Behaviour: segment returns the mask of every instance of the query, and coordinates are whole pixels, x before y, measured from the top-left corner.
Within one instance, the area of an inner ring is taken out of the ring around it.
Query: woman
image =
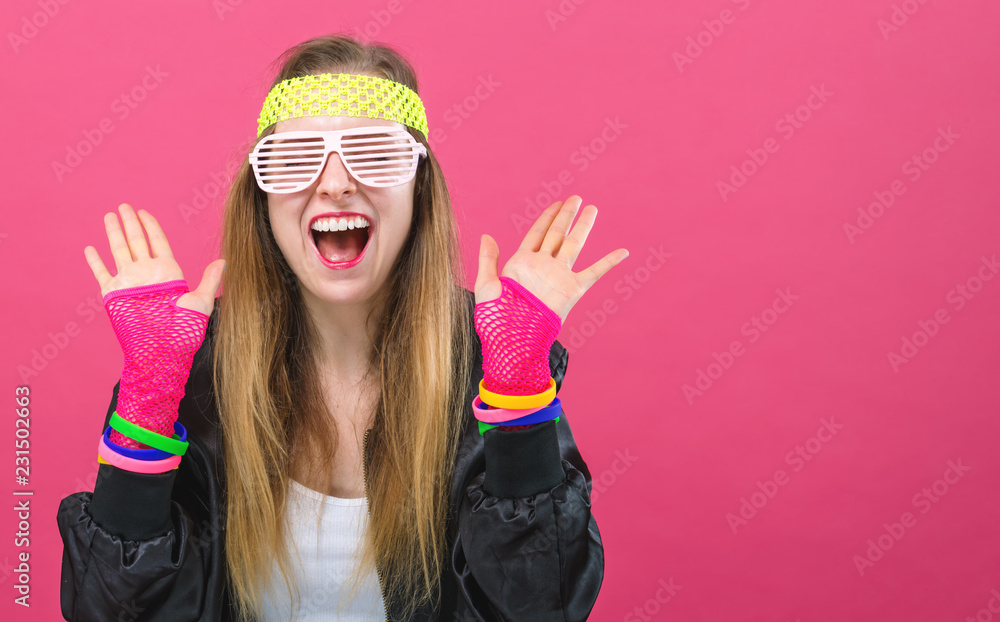
[[[443,174],[427,142],[427,125],[413,70],[393,49],[326,35],[301,43],[287,52],[258,122],[258,136],[227,194],[221,259],[209,264],[197,289],[189,292],[158,222],[147,212],[120,205],[124,234],[112,212],[104,219],[118,274],[111,276],[92,246],[84,249],[126,357],[121,379],[114,388],[99,447],[99,475],[94,491],[71,494],[59,506],[59,523],[64,549],[61,606],[67,620],[583,620],[589,615],[603,579],[603,547],[589,504],[591,480],[557,396],[569,356],[554,338],[571,308],[594,282],[628,255],[622,248],[577,274],[571,268],[594,222],[597,209],[589,205],[570,229],[582,202],[576,196],[543,211],[513,256],[498,273],[499,248],[490,236],[483,236],[474,294],[465,289],[452,210]],[[214,298],[225,266],[225,295]]]

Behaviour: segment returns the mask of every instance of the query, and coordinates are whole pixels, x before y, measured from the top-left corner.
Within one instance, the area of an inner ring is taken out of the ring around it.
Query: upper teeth
[[[320,218],[313,222],[311,229],[319,231],[341,231],[358,228],[368,227],[370,224],[367,219],[361,216],[347,218],[338,218],[332,217]]]

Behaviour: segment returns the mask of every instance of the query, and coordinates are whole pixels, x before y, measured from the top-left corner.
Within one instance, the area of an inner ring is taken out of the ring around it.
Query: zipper
[[[368,454],[367,450],[368,436],[372,429],[367,429],[364,434],[363,439],[362,459],[363,465],[363,477],[366,499],[368,496],[367,471],[367,460]],[[386,617],[386,622],[391,622],[389,616],[389,603],[384,591],[382,583],[381,570],[376,560],[376,569]],[[370,502],[366,504],[366,508],[370,508]]]

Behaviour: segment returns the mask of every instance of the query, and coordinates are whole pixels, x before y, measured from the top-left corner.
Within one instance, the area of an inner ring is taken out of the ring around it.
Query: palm
[[[105,266],[95,248],[90,245],[84,249],[86,258],[100,287],[102,296],[115,290],[184,279],[181,268],[173,256],[163,231],[153,216],[141,209],[138,216],[128,204],[122,204],[120,210],[125,233],[113,213],[105,214],[104,222],[111,252],[118,272],[112,276]],[[214,306],[214,296],[221,280],[222,260],[217,260],[207,267],[201,283],[195,291],[187,292],[178,298],[176,305],[210,315]],[[148,246],[143,233],[143,225],[149,240]]]
[[[484,235],[480,251],[479,269],[475,286],[476,303],[498,298],[503,293],[499,275],[512,278],[542,301],[565,322],[570,310],[598,279],[628,256],[627,249],[619,249],[610,253],[579,273],[574,273],[572,269],[595,221],[597,208],[589,205],[571,231],[570,226],[583,201],[575,194],[564,203],[556,202],[543,211],[527,233],[519,248],[504,266],[501,272],[497,273],[499,250],[492,236]]]
[[[179,279],[183,279],[183,274],[178,264],[173,258],[163,257],[147,257],[134,260],[118,267],[118,273],[101,285],[102,296],[113,290],[157,283]]]

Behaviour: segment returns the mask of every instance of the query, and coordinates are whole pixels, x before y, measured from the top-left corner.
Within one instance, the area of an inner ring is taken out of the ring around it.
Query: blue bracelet
[[[526,425],[540,423],[559,418],[562,412],[560,398],[556,396],[550,404],[535,412],[519,418],[502,422],[492,423],[486,423],[479,421],[479,429],[481,434],[490,429],[497,427]],[[478,407],[482,410],[488,410],[485,403],[481,403]]]
[[[104,439],[108,446],[116,452],[124,456],[136,459],[154,461],[172,457],[174,454],[169,453],[159,449],[153,448],[141,449],[124,447],[111,441],[110,434],[113,429],[109,424],[104,432]],[[173,438],[181,442],[187,442],[187,430],[179,421],[175,421]]]

